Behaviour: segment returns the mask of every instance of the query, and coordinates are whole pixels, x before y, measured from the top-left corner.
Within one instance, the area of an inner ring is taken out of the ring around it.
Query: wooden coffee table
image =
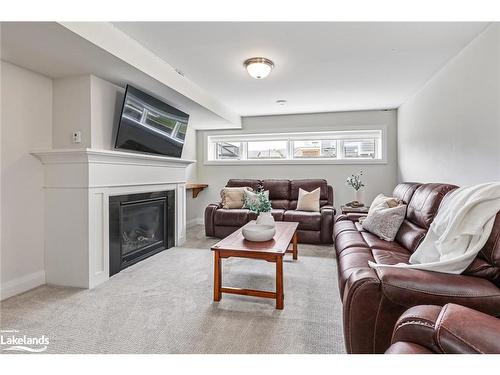
[[[235,294],[268,298],[276,299],[276,309],[283,309],[284,305],[283,280],[283,257],[286,252],[293,253],[293,260],[298,259],[297,236],[296,230],[298,226],[298,222],[276,222],[276,234],[272,240],[263,242],[254,242],[248,241],[243,237],[241,228],[220,241],[211,248],[214,253],[214,301],[220,301],[223,293]],[[259,290],[225,287],[222,286],[222,274],[221,259],[230,257],[235,257],[253,259],[260,259],[276,263],[276,292]],[[288,250],[291,243],[292,249]]]

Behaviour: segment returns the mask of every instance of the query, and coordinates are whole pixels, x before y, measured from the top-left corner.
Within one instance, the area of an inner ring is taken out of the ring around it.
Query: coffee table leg
[[[283,256],[277,256],[276,259],[276,309],[278,309],[282,310],[284,308],[284,304],[283,281]]]
[[[222,278],[221,261],[220,254],[218,250],[215,250],[214,253],[214,301],[220,301],[221,299],[221,284]]]
[[[292,239],[293,243],[293,259],[296,260],[298,259],[298,239],[297,232],[295,232]]]

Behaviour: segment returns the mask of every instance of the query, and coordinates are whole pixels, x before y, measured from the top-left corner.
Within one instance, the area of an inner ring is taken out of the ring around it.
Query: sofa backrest
[[[252,179],[231,179],[227,182],[226,187],[249,187],[253,189],[254,191],[258,191],[261,189],[262,185],[260,180]]]
[[[491,233],[485,245],[473,262],[469,266],[464,272],[464,274],[485,278],[491,281],[500,287],[500,211],[496,216],[495,222]]]
[[[405,182],[397,185],[394,189],[393,194],[392,196],[397,198],[402,201],[403,201],[404,204],[408,204],[417,188],[421,186],[422,185],[421,183],[409,182]]]
[[[262,181],[262,187],[264,191],[269,190],[269,199],[271,200],[271,204],[274,209],[289,209],[290,199],[290,181],[282,179],[267,179]]]
[[[454,185],[435,183],[419,185],[410,196],[410,192],[414,187],[407,186],[408,190],[396,187],[395,192],[401,196],[397,197],[404,200],[408,199],[406,216],[396,236],[396,241],[413,253],[425,236],[438,210],[440,204],[445,195],[458,187]]]
[[[319,187],[320,189],[320,206],[333,205],[333,188],[327,184],[327,181],[323,179],[309,179],[297,180],[275,179],[256,180],[254,179],[230,179],[226,185],[228,187],[251,187],[254,191],[265,190],[269,190],[269,196],[273,208],[278,209],[296,209],[297,205],[299,187],[307,191],[311,191]]]

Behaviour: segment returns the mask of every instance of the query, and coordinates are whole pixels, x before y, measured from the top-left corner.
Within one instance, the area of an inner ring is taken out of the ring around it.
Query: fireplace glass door
[[[122,256],[126,262],[131,255],[136,255],[141,252],[146,251],[152,247],[164,246],[164,235],[165,199],[152,200],[122,204],[121,209],[121,242]]]

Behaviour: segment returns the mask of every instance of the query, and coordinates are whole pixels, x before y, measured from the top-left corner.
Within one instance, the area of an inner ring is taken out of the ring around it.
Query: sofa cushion
[[[482,258],[478,256],[473,261],[467,268],[463,273],[465,275],[469,275],[484,278],[489,280],[499,287],[500,287],[500,268],[493,266]]]
[[[500,268],[500,211],[496,216],[494,224],[490,235],[485,245],[479,254],[480,257],[495,267]]]
[[[398,232],[396,236],[396,241],[411,252],[414,252],[418,246],[425,237],[427,230],[420,227],[405,219],[401,225]]]
[[[271,201],[271,206],[276,209],[279,209],[288,210],[290,205],[289,206],[290,201],[288,200],[278,200],[274,199],[272,200]]]
[[[285,210],[283,209],[274,209],[274,207],[271,211],[271,213],[275,221],[283,221],[284,217]]]
[[[396,198],[400,199],[404,204],[408,204],[417,188],[423,184],[417,183],[408,182],[406,183],[401,183],[396,186],[393,191],[393,196]]]
[[[215,225],[224,226],[233,226],[233,227],[245,225],[248,221],[250,211],[247,209],[226,209],[222,208],[215,211],[214,219]]]
[[[434,218],[441,202],[445,195],[450,191],[456,188],[456,186],[447,184],[429,183],[431,184],[424,184],[417,188],[408,205],[407,210],[406,218],[421,228],[428,229]]]
[[[335,242],[337,254],[339,254],[348,248],[353,247],[360,247],[369,248],[361,233],[357,231],[345,231],[338,234]]]
[[[269,197],[271,201],[276,200],[289,200],[290,182],[289,180],[277,179],[267,179],[262,181],[262,185],[264,190],[269,190]]]
[[[262,188],[262,184],[260,180],[252,179],[231,179],[227,182],[226,187],[249,187],[253,189],[254,191],[258,191]]]
[[[379,238],[375,235],[371,233],[367,232],[362,232],[361,234],[364,240],[367,244],[367,246],[373,249],[377,249],[391,251],[398,253],[408,254],[410,252],[398,243],[394,241],[386,241]]]
[[[284,212],[284,216],[283,220],[290,222],[299,222],[298,229],[303,230],[315,230],[319,231],[321,227],[321,216],[320,212],[311,212],[301,211],[289,210]]]
[[[376,249],[372,249],[372,254],[374,259],[376,263],[381,264],[386,264],[391,265],[401,263],[409,263],[409,259],[411,254],[407,251],[403,252],[399,251],[388,250]]]

